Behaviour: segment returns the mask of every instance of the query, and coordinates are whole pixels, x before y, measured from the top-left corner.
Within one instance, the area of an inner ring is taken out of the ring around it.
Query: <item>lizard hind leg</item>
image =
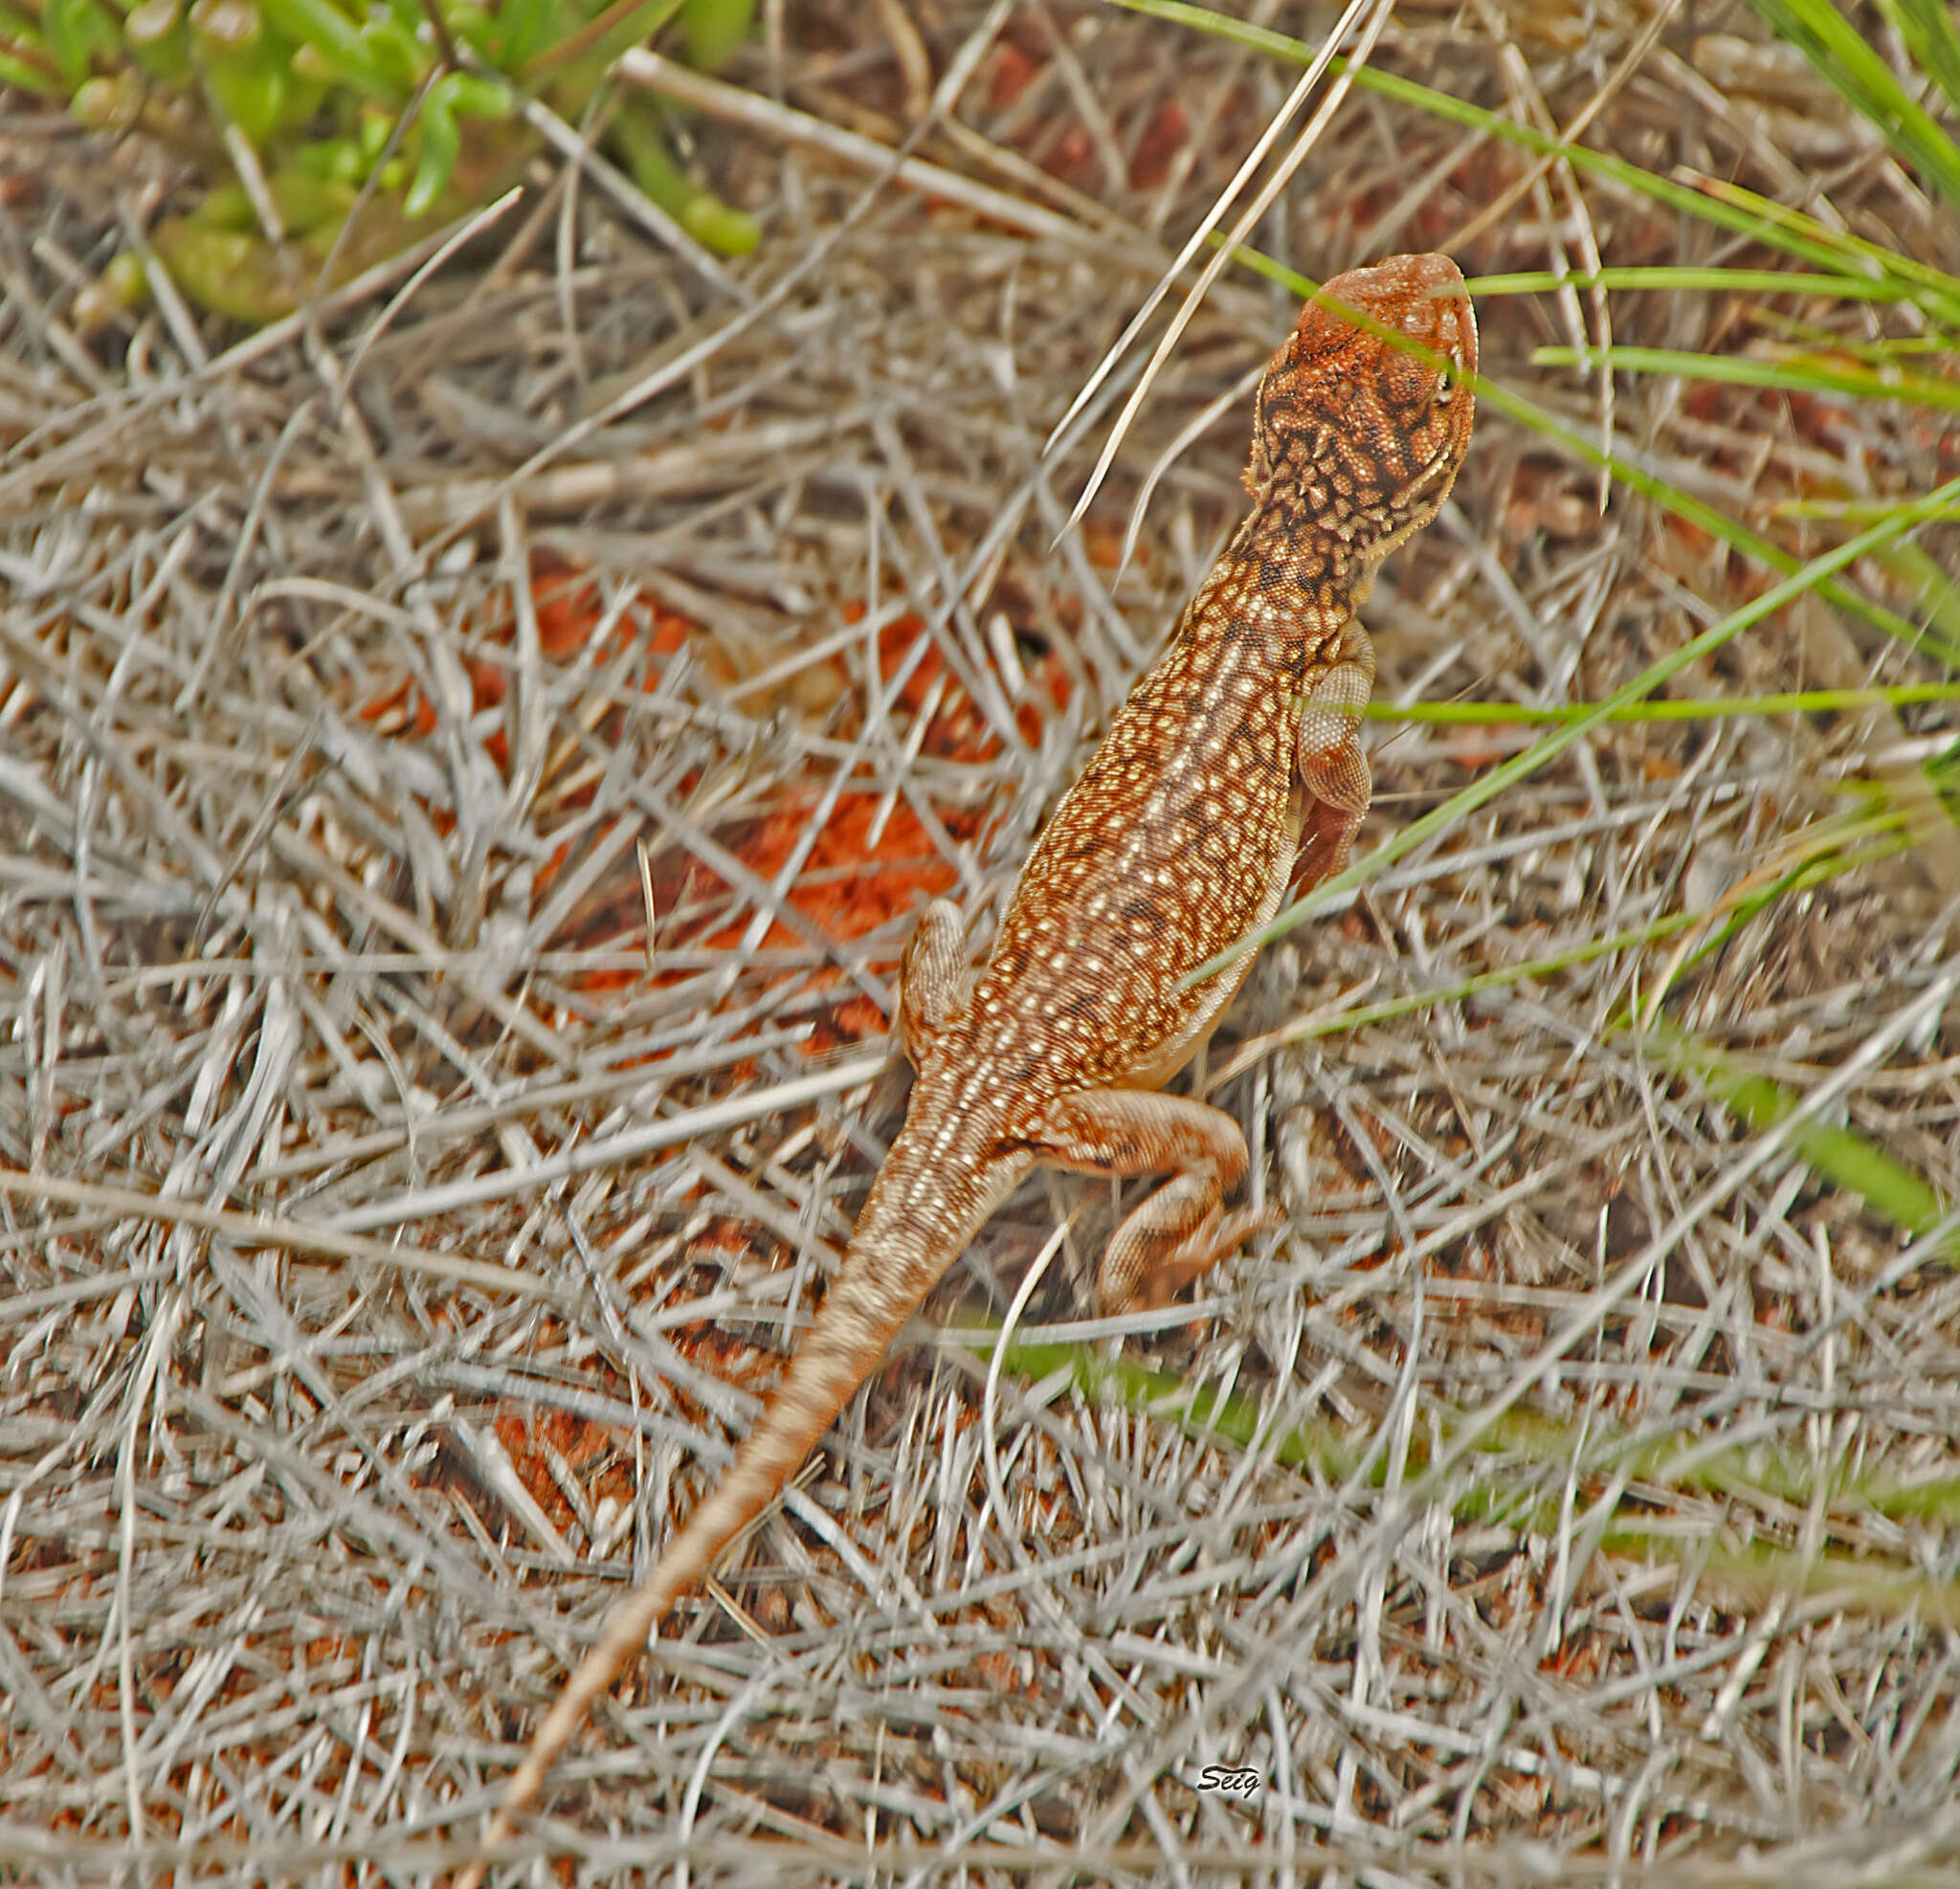
[[[917,1068],[935,1036],[969,1005],[974,980],[966,946],[965,922],[958,906],[942,898],[928,903],[901,958],[897,1025],[905,1055]]]
[[[1137,1090],[1082,1090],[1059,1099],[1047,1108],[1034,1138],[1036,1160],[1079,1171],[1128,1178],[1175,1169],[1172,1177],[1129,1213],[1113,1233],[1097,1274],[1097,1300],[1105,1312],[1165,1305],[1191,1281],[1259,1233],[1283,1223],[1283,1214],[1225,1206],[1225,1197],[1242,1184],[1250,1163],[1244,1136],[1231,1115],[1188,1099]]]

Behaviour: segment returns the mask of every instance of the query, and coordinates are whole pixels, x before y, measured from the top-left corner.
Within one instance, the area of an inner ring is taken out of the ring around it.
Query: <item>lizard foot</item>
[[[1241,1187],[1250,1162],[1243,1134],[1231,1115],[1202,1102],[1158,1093],[1112,1089],[1077,1091],[1049,1104],[1030,1144],[1037,1160],[1075,1170],[1127,1178],[1170,1171],[1173,1176],[1126,1216],[1112,1237],[1098,1273],[1097,1300],[1106,1312],[1164,1304],[1192,1280],[1261,1231],[1281,1223],[1283,1217],[1253,1209],[1226,1210],[1225,1197]]]
[[[1214,1200],[1196,1227],[1169,1246],[1153,1210],[1181,1184],[1173,1182],[1143,1204],[1123,1222],[1112,1238],[1097,1274],[1097,1303],[1103,1313],[1163,1308],[1197,1278],[1262,1233],[1281,1230],[1289,1222],[1282,1210],[1243,1208],[1227,1211]]]

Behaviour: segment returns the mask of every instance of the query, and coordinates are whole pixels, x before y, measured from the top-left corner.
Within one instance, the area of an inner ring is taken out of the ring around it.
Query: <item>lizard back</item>
[[[1261,381],[1247,485],[1255,505],[1180,619],[1165,656],[1135,688],[1028,859],[964,1022],[947,1044],[947,1059],[996,1071],[1027,1095],[1115,1082],[1156,1087],[1191,1055],[1250,967],[1251,959],[1192,989],[1183,984],[1190,971],[1274,916],[1300,839],[1300,794],[1293,751],[1306,691],[1336,652],[1383,556],[1434,516],[1449,490],[1470,436],[1475,319],[1459,272],[1441,256],[1404,256],[1331,279],[1323,294],[1417,344],[1417,355],[1311,303]]]

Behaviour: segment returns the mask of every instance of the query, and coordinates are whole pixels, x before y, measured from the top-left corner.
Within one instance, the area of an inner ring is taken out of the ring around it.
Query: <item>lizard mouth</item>
[[[1440,448],[1416,470],[1407,488],[1407,498],[1413,503],[1419,504],[1430,497],[1435,488],[1440,485],[1446,490],[1451,482],[1455,456],[1449,446]]]
[[[1439,409],[1447,408],[1459,396],[1468,392],[1467,380],[1474,368],[1463,351],[1454,344],[1440,350],[1450,371],[1440,378],[1434,399],[1434,405]]]

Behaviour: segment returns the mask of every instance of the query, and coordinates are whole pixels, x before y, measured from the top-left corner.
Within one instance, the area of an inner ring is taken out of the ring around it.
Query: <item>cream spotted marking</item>
[[[538,1732],[483,1839],[502,1843],[588,1710],[678,1597],[706,1576],[730,1542],[776,1498],[931,1286],[1036,1163],[1120,1176],[1173,1174],[1117,1228],[1097,1276],[1104,1308],[1161,1303],[1262,1227],[1264,1216],[1225,1207],[1249,1167],[1243,1133],[1221,1110],[1156,1092],[1196,1051],[1249,968],[1252,957],[1189,989],[1184,976],[1273,916],[1297,865],[1309,882],[1342,867],[1371,792],[1356,720],[1373,684],[1373,650],[1355,617],[1383,556],[1433,518],[1450,489],[1471,436],[1475,315],[1456,265],[1435,255],[1398,257],[1330,280],[1324,294],[1418,344],[1410,351],[1318,302],[1307,307],[1262,377],[1246,481],[1253,509],[1183,614],[1162,661],[1141,680],[1033,849],[987,964],[969,971],[959,911],[943,900],[929,906],[903,961],[899,1025],[918,1072],[905,1122],[874,1184],[815,1323],[736,1460],[573,1673]]]

